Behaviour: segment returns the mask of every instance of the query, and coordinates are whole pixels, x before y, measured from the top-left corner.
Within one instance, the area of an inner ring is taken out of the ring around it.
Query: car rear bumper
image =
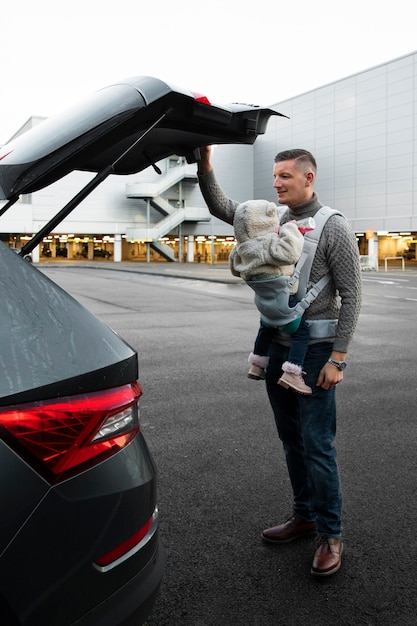
[[[125,559],[119,558],[114,567],[107,569],[94,567],[98,558],[124,543],[146,524],[156,506],[155,468],[145,441],[140,433],[126,448],[97,466],[52,488],[17,457],[4,443],[0,448],[2,461],[7,462],[9,482],[11,476],[18,481],[19,489],[7,490],[7,478],[0,482],[0,495],[12,492],[9,499],[2,497],[8,509],[14,511],[15,516],[9,532],[7,525],[3,524],[4,545],[0,560],[0,626],[19,624],[26,626],[71,626],[78,623],[87,626],[140,624],[139,618],[150,612],[161,581],[164,561],[158,531],[152,532],[147,541]],[[25,508],[21,512],[13,503],[21,500],[26,488],[33,494],[32,513]],[[20,531],[12,535],[11,531],[18,523]],[[3,612],[7,610],[8,621],[2,621]]]
[[[139,626],[144,622],[151,612],[160,587],[164,569],[164,550],[158,537],[157,548],[152,558],[144,568],[124,585],[112,594],[108,598],[75,622],[77,626],[112,626],[119,624],[125,626]]]

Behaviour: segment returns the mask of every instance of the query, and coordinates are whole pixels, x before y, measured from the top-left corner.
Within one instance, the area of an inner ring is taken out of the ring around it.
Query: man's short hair
[[[274,162],[277,163],[282,161],[293,160],[297,160],[300,164],[309,165],[313,170],[315,174],[317,171],[317,164],[315,159],[313,155],[308,151],[304,149],[290,149],[278,153],[275,157]]]

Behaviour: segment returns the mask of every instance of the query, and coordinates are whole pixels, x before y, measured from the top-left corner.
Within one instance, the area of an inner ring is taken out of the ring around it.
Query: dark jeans
[[[274,414],[279,437],[282,441],[294,498],[293,508],[296,515],[303,520],[316,520],[318,532],[331,537],[339,537],[341,532],[341,514],[342,500],[334,440],[336,432],[336,414],[335,389],[325,390],[316,386],[318,375],[331,353],[333,344],[324,342],[309,346],[305,360],[306,382],[313,390],[312,396],[304,396],[283,388],[276,382],[281,374],[283,361],[288,360],[288,348],[275,343],[271,345],[269,353],[270,359],[266,374],[267,391]]]
[[[288,357],[288,361],[299,366],[304,367],[304,362],[310,337],[309,329],[303,318],[301,318],[300,324],[297,330],[291,334],[291,345]],[[253,352],[258,355],[263,356],[267,356],[275,333],[275,329],[270,327],[263,326],[261,322],[255,342]]]
[[[261,321],[258,331],[253,350],[254,354],[261,356],[267,356],[269,352],[270,347],[272,343],[272,339],[275,333],[275,328],[263,326]]]

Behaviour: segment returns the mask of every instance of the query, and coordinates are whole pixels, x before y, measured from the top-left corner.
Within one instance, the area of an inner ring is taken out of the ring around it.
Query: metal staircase
[[[153,249],[166,259],[168,261],[172,262],[176,262],[176,260],[174,256],[172,248],[168,245],[162,242],[158,242],[152,241],[150,243],[151,248]]]
[[[171,168],[164,174],[159,176],[155,182],[138,182],[127,184],[127,197],[130,198],[152,199],[162,194],[178,183],[185,179],[197,182],[197,176],[195,170],[195,164],[191,165],[183,163]]]
[[[127,185],[126,194],[128,198],[136,198],[149,201],[151,205],[164,217],[154,225],[143,228],[128,228],[126,234],[129,239],[143,240],[149,243],[151,247],[169,261],[176,262],[171,247],[158,240],[186,221],[209,221],[210,217],[207,209],[201,208],[182,207],[178,208],[172,205],[162,194],[182,181],[187,180],[197,183],[197,176],[195,172],[195,164],[191,166],[186,162],[171,168],[164,174],[160,175],[155,182],[135,182]]]

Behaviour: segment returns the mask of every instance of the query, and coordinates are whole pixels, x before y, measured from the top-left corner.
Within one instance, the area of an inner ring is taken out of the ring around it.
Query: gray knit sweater
[[[334,341],[333,350],[341,352],[347,352],[349,342],[354,332],[358,319],[361,303],[361,278],[358,248],[355,236],[346,219],[339,215],[333,215],[328,220],[323,230],[312,266],[310,277],[311,282],[315,283],[330,270],[331,279],[324,289],[306,311],[304,317],[311,320],[326,319],[338,319],[336,337],[328,340]],[[239,203],[227,197],[217,182],[213,171],[199,177],[200,188],[211,214],[228,223],[233,225],[233,217]],[[281,219],[281,223],[313,217],[322,206],[314,192],[312,200],[287,211]],[[290,341],[277,336],[276,340],[285,345]]]

